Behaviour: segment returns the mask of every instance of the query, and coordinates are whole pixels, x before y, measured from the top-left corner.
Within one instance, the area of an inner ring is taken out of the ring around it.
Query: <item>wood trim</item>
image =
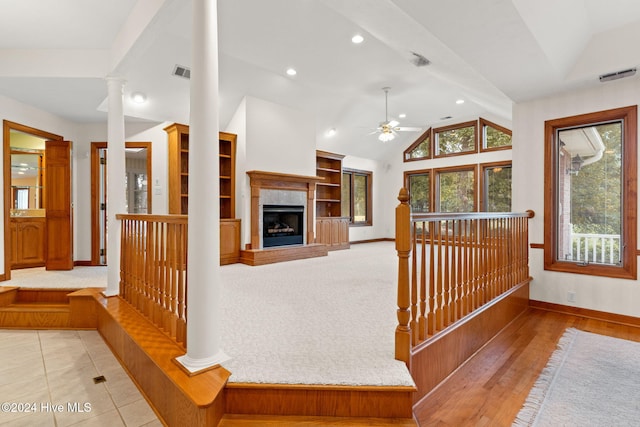
[[[535,249],[544,249],[545,246],[544,243],[531,243],[530,246],[530,248]]]
[[[617,324],[636,327],[640,327],[640,318],[632,316],[618,314],[594,310],[585,308],[569,306],[536,300],[530,300],[529,304],[532,308],[555,312],[572,315],[585,318],[599,320]]]
[[[478,120],[465,122],[449,125],[438,128],[433,128],[432,139],[432,144],[433,158],[443,158],[452,157],[477,153],[479,152],[479,139]],[[474,150],[467,151],[456,153],[443,154],[439,154],[437,149],[436,136],[439,132],[442,132],[456,129],[465,128],[468,127],[474,127]]]
[[[478,180],[479,206],[479,211],[485,211],[485,201],[488,195],[485,189],[485,170],[498,167],[506,168],[507,167],[512,168],[512,160],[507,160],[505,161],[501,161],[482,163],[479,164]]]
[[[98,150],[108,148],[106,140],[105,142],[92,142],[91,145],[91,260],[89,265],[100,266],[99,241],[100,232],[99,185],[99,159]],[[153,186],[152,173],[152,142],[125,142],[125,148],[142,148],[147,150],[146,162],[147,178],[147,200],[148,212],[152,213],[152,190]]]
[[[9,231],[9,226],[11,202],[11,190],[10,186],[11,180],[10,147],[10,137],[11,131],[17,131],[37,136],[49,140],[56,140],[60,141],[64,139],[62,136],[24,125],[6,120],[3,120],[3,167],[4,171],[3,175],[4,185],[4,268],[5,273],[2,280],[11,280],[11,237]]]
[[[557,162],[555,134],[556,130],[576,126],[594,125],[602,122],[624,120],[623,148],[624,152],[624,177],[622,203],[624,239],[627,248],[637,248],[637,105],[618,108],[545,121],[545,135],[544,192],[545,196],[544,205],[544,270],[635,280],[637,279],[637,258],[634,250],[623,251],[623,258],[622,267],[606,265],[579,265],[575,263],[556,260],[554,244],[557,240],[555,196],[558,185],[555,171],[555,166]]]
[[[251,247],[255,250],[260,249],[259,220],[259,205],[260,189],[267,189],[285,190],[300,191],[306,191],[307,195],[307,201],[306,210],[307,214],[306,235],[306,240],[307,244],[315,243],[314,232],[314,216],[315,208],[314,204],[315,196],[315,184],[322,181],[323,178],[316,176],[309,176],[252,170],[245,173],[250,176],[251,198],[251,216],[250,220],[251,240]]]
[[[417,138],[408,148],[403,151],[403,162],[408,162],[426,160],[433,158],[434,147],[433,144],[433,137],[432,128],[430,127]],[[428,137],[429,139],[429,153],[427,156],[418,158],[407,158],[407,155],[423,142]]]
[[[489,148],[484,147],[484,134],[483,130],[484,126],[491,127],[512,137],[512,131],[507,128],[480,117],[478,120],[479,144],[479,148],[480,152],[491,152],[495,151],[508,150],[512,149],[512,145],[499,147]]]

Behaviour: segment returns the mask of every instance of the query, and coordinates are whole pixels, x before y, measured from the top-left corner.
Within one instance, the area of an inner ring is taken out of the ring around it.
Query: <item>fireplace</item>
[[[263,240],[263,248],[271,247],[293,245],[302,245],[304,242],[303,226],[304,222],[304,206],[276,205],[263,205],[263,216],[262,220]]]

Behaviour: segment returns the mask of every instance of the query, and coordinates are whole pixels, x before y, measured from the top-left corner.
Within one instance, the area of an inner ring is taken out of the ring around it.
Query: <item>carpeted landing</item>
[[[392,241],[352,245],[348,250],[330,252],[328,256],[252,267],[241,264],[224,265],[221,270],[223,312],[222,319],[223,349],[232,359],[222,365],[233,373],[229,382],[297,384],[392,386],[414,386],[413,381],[404,363],[394,359],[394,333],[396,325],[396,295],[397,257]],[[80,267],[68,272],[46,272],[42,269],[15,270],[6,286],[41,287],[65,287],[106,286],[106,267]]]

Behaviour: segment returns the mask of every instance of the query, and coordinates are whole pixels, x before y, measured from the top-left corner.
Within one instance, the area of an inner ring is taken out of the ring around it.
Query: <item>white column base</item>
[[[119,295],[119,291],[117,290],[105,289],[105,290],[101,292],[103,296],[108,297],[106,298]]]
[[[217,353],[211,357],[204,359],[194,359],[188,356],[188,354],[178,357],[175,360],[190,373],[193,374],[216,367],[227,361],[231,359],[231,357],[227,355],[221,350]]]

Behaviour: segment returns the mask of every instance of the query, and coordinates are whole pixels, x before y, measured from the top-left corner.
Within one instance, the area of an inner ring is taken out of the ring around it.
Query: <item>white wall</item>
[[[530,221],[530,243],[544,244],[544,122],[548,120],[638,104],[640,100],[640,85],[637,78],[629,80],[621,80],[603,84],[596,89],[577,91],[559,96],[517,104],[514,108],[513,119],[513,165],[514,209],[519,211],[533,209],[537,215]],[[543,267],[543,249],[530,249],[530,273],[533,278],[530,299],[632,316],[640,316],[640,287],[636,280],[627,280],[545,271]],[[567,296],[568,292],[576,292],[576,303],[569,302]]]
[[[236,216],[242,218],[242,242],[250,243],[250,191],[249,182],[246,172],[253,170],[310,176],[316,176],[315,164],[316,136],[314,117],[300,111],[252,97],[244,98],[226,129],[238,135],[236,168],[237,186],[237,193],[243,205]]]

